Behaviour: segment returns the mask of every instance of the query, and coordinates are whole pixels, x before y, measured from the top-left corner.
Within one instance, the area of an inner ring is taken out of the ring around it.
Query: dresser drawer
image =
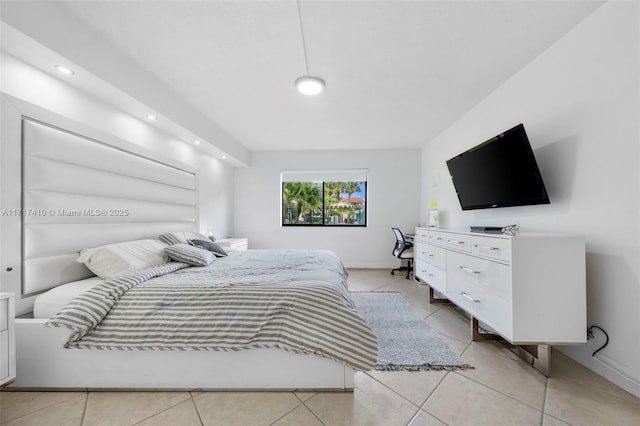
[[[450,248],[467,252],[471,252],[471,235],[455,234],[449,234],[445,236],[445,242],[446,246]]]
[[[487,292],[503,298],[510,301],[512,297],[511,274],[511,267],[489,260],[450,251],[447,254],[447,275],[449,282],[460,282],[472,287],[465,287],[471,289],[476,288],[476,291]]]
[[[428,243],[437,245],[446,246],[446,234],[441,232],[431,230],[427,230],[426,233],[426,239],[425,239]]]
[[[0,386],[4,385],[15,378],[15,348],[14,323],[14,296],[10,293],[0,293]]]
[[[9,330],[0,331],[0,383],[9,376],[9,357],[10,353],[9,344]]]
[[[248,238],[222,238],[220,239],[216,239],[216,243],[226,251],[231,251],[248,250]]]
[[[0,302],[0,331],[7,330],[8,328],[8,299],[1,299]]]
[[[416,228],[415,231],[415,239],[427,239],[428,235],[428,230],[423,228]]]
[[[229,244],[229,249],[232,250],[247,250],[248,248],[248,244],[246,240],[245,241],[231,242],[233,243]]]
[[[507,262],[511,262],[511,240],[509,239],[488,237],[484,236],[472,236],[472,253],[481,256]]]
[[[415,272],[416,276],[429,285],[429,286],[443,294],[446,294],[446,271],[421,260],[416,260]]]
[[[446,295],[448,299],[466,311],[472,316],[485,323],[509,340],[513,340],[513,330],[512,307],[511,302],[467,281],[457,280],[450,280],[447,284],[447,290]]]
[[[441,269],[446,269],[446,251],[442,248],[437,247],[424,243],[418,242],[415,247],[414,252],[414,256],[418,259],[433,265]]]

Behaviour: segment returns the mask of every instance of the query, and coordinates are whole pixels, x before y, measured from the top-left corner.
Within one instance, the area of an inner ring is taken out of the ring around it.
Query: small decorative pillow
[[[227,256],[227,252],[218,244],[214,242],[207,240],[193,239],[188,242],[193,246],[201,248],[209,251],[213,253],[217,257],[222,257]]]
[[[182,232],[172,232],[164,233],[157,238],[164,243],[168,245],[179,244],[189,244],[188,240],[193,239],[205,240],[208,238],[204,235],[196,232],[180,231]]]
[[[186,244],[175,244],[163,249],[163,250],[172,260],[179,262],[183,262],[195,266],[206,266],[212,263],[215,257],[211,252],[197,247]]]

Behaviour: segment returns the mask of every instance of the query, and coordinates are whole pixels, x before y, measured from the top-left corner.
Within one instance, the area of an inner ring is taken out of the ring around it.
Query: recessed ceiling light
[[[226,155],[221,155],[223,156],[220,158],[225,159],[228,157]]]
[[[67,67],[60,65],[56,65],[55,67],[59,72],[64,74],[67,75],[71,75],[75,74],[74,71]]]
[[[322,92],[325,86],[325,82],[321,78],[313,76],[302,76],[295,81],[295,85],[300,93],[307,95],[316,95]]]
[[[197,145],[199,145],[201,142],[198,140],[194,140],[193,143]]]
[[[154,115],[150,114],[147,114],[146,118],[149,120],[156,121],[158,120],[158,117]]]

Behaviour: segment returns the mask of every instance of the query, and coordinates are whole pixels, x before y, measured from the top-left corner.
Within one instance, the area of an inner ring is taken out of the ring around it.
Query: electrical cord
[[[605,334],[606,340],[604,344],[602,346],[592,353],[593,358],[596,354],[607,346],[609,342],[609,337],[605,330],[598,326],[594,325],[590,327],[589,327],[587,331],[587,335],[589,339],[594,337],[593,330],[595,327]]]

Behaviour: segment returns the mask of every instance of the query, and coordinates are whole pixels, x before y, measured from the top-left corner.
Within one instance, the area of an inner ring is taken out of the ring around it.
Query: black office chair
[[[410,279],[410,275],[413,270],[413,244],[407,241],[404,236],[400,229],[396,228],[391,228],[394,233],[396,237],[396,243],[393,250],[393,255],[399,258],[399,259],[407,261],[407,266],[403,266],[396,268],[391,271],[391,275],[394,275],[395,271],[407,271],[406,279]]]

